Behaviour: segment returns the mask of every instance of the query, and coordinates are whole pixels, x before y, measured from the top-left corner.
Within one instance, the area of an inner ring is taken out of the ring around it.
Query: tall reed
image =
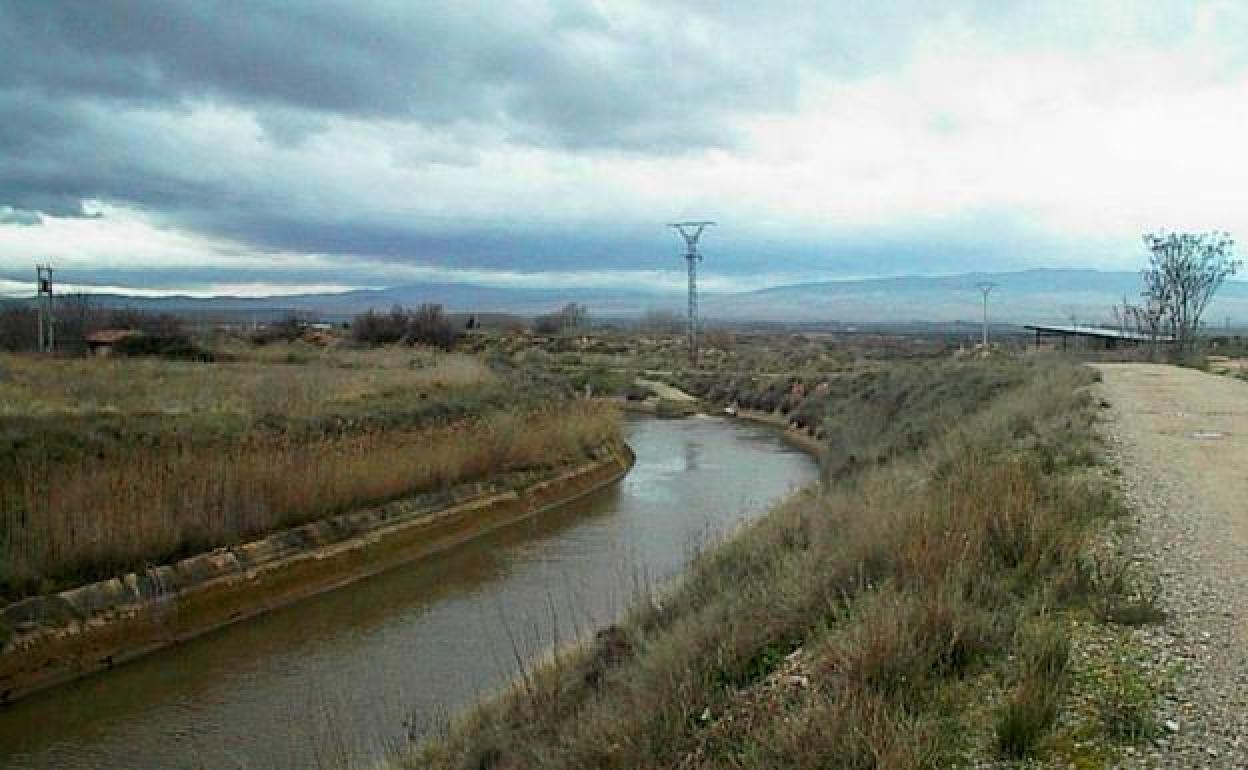
[[[540,408],[506,410],[436,428],[366,432],[306,441],[257,433],[230,450],[190,444],[156,448],[132,445],[104,458],[80,457],[67,461],[24,456],[0,482],[0,595],[8,597],[107,576],[188,553],[238,542],[267,531],[428,490],[511,471],[559,466],[585,457],[589,450],[619,435],[618,417],[612,408],[598,402],[576,401]]]

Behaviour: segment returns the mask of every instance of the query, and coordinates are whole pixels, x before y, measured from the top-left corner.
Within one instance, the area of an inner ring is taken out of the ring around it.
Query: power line
[[[698,310],[696,284],[696,264],[704,259],[697,249],[699,239],[706,227],[717,224],[711,221],[694,221],[688,222],[670,223],[668,226],[677,230],[686,243],[687,249],[684,255],[688,266],[688,325],[687,329],[690,361],[696,365],[698,358]]]

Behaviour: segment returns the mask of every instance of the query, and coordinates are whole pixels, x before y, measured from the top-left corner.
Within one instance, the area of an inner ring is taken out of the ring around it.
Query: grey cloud
[[[263,242],[277,241],[285,227],[284,185],[296,190],[303,180],[223,179],[213,173],[216,160],[197,154],[195,137],[173,135],[161,116],[175,115],[194,104],[215,103],[248,111],[276,149],[293,147],[317,134],[335,117],[390,120],[447,140],[395,150],[398,164],[446,163],[472,165],[478,146],[470,138],[582,150],[670,153],[734,142],[731,115],[743,111],[787,107],[795,96],[795,61],[776,54],[785,47],[768,41],[734,43],[720,35],[714,15],[699,9],[654,12],[658,19],[636,29],[614,21],[592,6],[576,2],[518,3],[501,12],[495,4],[337,0],[298,3],[262,2],[247,4],[154,0],[79,2],[0,3],[0,158],[0,205],[61,216],[83,216],[82,200],[95,198],[145,207],[174,221],[194,221],[216,232],[238,232],[269,215],[274,221]]]
[[[669,154],[734,143],[737,116],[793,107],[802,73],[865,74],[905,58],[922,24],[954,11],[1006,26],[1021,23],[994,2],[792,3],[780,8],[750,0],[690,0],[654,3],[622,20],[589,3],[531,0],[512,3],[360,0],[259,1],[250,3],[149,0],[71,2],[0,2],[0,204],[13,217],[84,215],[82,200],[94,198],[142,207],[161,220],[265,249],[301,250],[455,266],[522,270],[666,266],[677,249],[657,222],[653,231],[425,221],[408,216],[367,215],[369,206],[346,200],[339,212],[296,208],[291,202],[307,181],[286,168],[287,177],[260,178],[266,169],[228,169],[232,149],[173,132],[166,118],[201,102],[247,110],[278,152],[304,143],[335,119],[387,120],[442,139],[393,148],[398,165],[475,164],[477,152],[505,143],[598,152]],[[876,273],[914,268],[914,242],[942,255],[944,270],[983,264],[982,241],[960,237],[953,226],[936,234],[895,231],[888,242],[860,233],[829,241],[786,233],[738,232],[723,244],[708,240],[708,258],[726,272],[825,269]]]
[[[502,13],[492,3],[263,2],[244,5],[140,0],[133,2],[47,2],[8,4],[0,8],[0,50],[7,51],[8,66],[0,70],[0,90],[35,90],[58,97],[163,104],[210,98],[258,109],[304,110],[365,117],[384,117],[440,125],[466,121],[496,122],[526,141],[580,147],[678,148],[731,139],[715,113],[786,105],[793,98],[795,61],[752,61],[730,41],[693,33],[678,15],[655,29],[620,29],[601,13],[580,5],[521,5]],[[699,103],[702,116],[690,120],[685,108]],[[690,18],[692,27],[705,27],[707,19]]]

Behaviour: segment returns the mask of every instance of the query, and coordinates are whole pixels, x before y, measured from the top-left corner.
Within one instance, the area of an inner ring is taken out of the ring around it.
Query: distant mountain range
[[[709,321],[836,321],[852,323],[930,321],[978,321],[982,312],[981,295],[974,285],[986,281],[997,284],[990,297],[990,318],[997,323],[1094,323],[1109,320],[1111,305],[1139,299],[1140,277],[1136,272],[1077,269],[1035,269],[1015,272],[973,273],[945,276],[909,276],[796,284],[735,293],[705,292],[700,295],[701,314]],[[542,289],[506,288],[458,283],[426,283],[340,293],[257,298],[134,297],[122,295],[93,295],[94,302],[156,311],[237,314],[251,314],[261,318],[294,310],[339,319],[368,309],[433,302],[457,312],[494,312],[530,316],[551,311],[568,302],[586,303],[592,315],[605,318],[634,318],[654,309],[684,312],[684,292],[625,289]],[[1204,316],[1209,325],[1221,325],[1228,316],[1236,326],[1248,322],[1248,281],[1227,281]]]

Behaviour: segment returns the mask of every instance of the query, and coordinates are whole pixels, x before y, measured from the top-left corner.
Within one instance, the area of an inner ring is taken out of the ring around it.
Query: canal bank
[[[32,597],[0,609],[0,624],[11,630],[0,651],[0,704],[11,702],[36,691],[127,662],[156,650],[427,556],[567,502],[619,480],[631,467],[635,457],[622,441],[595,448],[589,461],[568,469],[521,474],[487,482],[467,484],[313,522],[240,545],[194,556],[178,562],[45,596]]]
[[[529,660],[613,621],[640,590],[680,572],[704,542],[762,513],[790,491],[815,479],[815,466],[771,428],[704,417],[678,421],[629,418],[626,432],[638,458],[630,475],[583,498],[405,566],[149,655],[128,665],[35,695],[0,711],[0,768],[98,768],[304,767],[341,745],[353,757],[375,758],[379,747],[421,736],[448,714],[507,683],[516,671],[516,659]]]

